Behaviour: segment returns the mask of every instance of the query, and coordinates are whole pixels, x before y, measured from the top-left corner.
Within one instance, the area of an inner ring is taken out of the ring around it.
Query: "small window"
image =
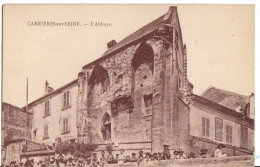
[[[206,118],[202,118],[202,136],[205,137],[209,137],[210,122],[210,120]]]
[[[50,105],[49,101],[46,101],[45,104],[45,110],[44,115],[45,117],[50,115]]]
[[[145,95],[143,96],[144,102],[145,106],[144,104],[145,110],[144,113],[145,111],[144,115],[147,116],[152,114],[152,110],[153,98],[153,94],[148,94],[150,95]]]
[[[70,106],[70,91],[66,91],[65,93],[64,91],[63,98],[63,107],[65,108]]]
[[[69,133],[69,119],[68,118],[64,118],[63,121],[63,126],[62,133],[64,134],[65,133]]]
[[[232,127],[227,125],[226,128],[226,142],[232,144]]]
[[[44,133],[43,138],[45,139],[49,138],[49,132],[48,134],[49,129],[48,124],[45,124],[44,127]]]

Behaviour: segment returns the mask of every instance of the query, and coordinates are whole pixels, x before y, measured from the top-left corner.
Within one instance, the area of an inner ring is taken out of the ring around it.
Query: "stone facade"
[[[104,56],[94,62],[84,66],[79,75],[79,88],[78,129],[80,140],[87,142],[94,142],[99,144],[103,144],[111,142],[116,143],[117,149],[147,149],[153,151],[162,151],[163,144],[168,144],[173,148],[177,147],[180,143],[183,135],[179,135],[180,129],[179,119],[188,119],[188,115],[184,112],[178,111],[186,110],[187,106],[181,102],[178,96],[178,91],[181,87],[186,92],[187,83],[185,67],[184,49],[180,27],[176,7],[171,7],[167,13],[163,16],[144,27],[120,42],[120,44],[129,42],[129,45],[124,45],[113,52],[108,49]],[[110,121],[108,130],[103,128],[108,125],[105,125],[104,120],[104,116],[108,116]],[[140,31],[144,33],[155,26],[157,26],[153,32],[144,36],[138,32]],[[104,138],[104,133],[112,134],[110,138]]]
[[[26,139],[30,140],[30,132],[32,116],[30,113],[26,114],[25,110],[22,109],[13,105],[3,102],[2,105],[2,159],[4,163],[8,163],[13,160],[19,160],[20,156],[19,158],[20,153],[22,150],[21,142],[19,141]],[[28,124],[26,124],[26,120],[28,120]]]

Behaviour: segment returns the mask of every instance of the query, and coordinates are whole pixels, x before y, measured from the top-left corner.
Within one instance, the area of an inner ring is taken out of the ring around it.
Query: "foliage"
[[[80,156],[80,155],[85,157],[89,157],[93,151],[97,148],[97,145],[92,143],[84,144],[86,143],[61,143],[60,145],[56,146],[55,151],[58,152],[62,153],[63,154],[68,154],[68,153],[73,155],[76,156]]]

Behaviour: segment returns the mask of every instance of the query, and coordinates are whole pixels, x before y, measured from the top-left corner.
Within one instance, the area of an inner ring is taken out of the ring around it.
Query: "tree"
[[[77,156],[81,155],[87,158],[88,157],[90,156],[93,151],[97,148],[97,145],[92,143],[84,144],[86,143],[77,143],[79,142],[73,143],[64,143],[65,142],[61,143],[61,144],[57,146],[55,150],[58,152],[62,153],[63,154],[67,154],[69,153],[74,156],[79,157]]]

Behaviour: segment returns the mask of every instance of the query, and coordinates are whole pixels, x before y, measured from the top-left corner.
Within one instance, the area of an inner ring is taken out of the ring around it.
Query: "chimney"
[[[249,116],[251,119],[255,119],[255,96],[253,92],[249,97],[249,106],[250,104],[249,109]]]
[[[54,89],[50,87],[48,81],[46,79],[45,86],[45,91],[44,95],[51,93]]]
[[[117,44],[115,40],[113,40],[107,43],[107,49],[109,49],[116,45]]]
[[[46,79],[45,86],[45,95],[49,93],[48,92],[49,84],[47,80]]]

